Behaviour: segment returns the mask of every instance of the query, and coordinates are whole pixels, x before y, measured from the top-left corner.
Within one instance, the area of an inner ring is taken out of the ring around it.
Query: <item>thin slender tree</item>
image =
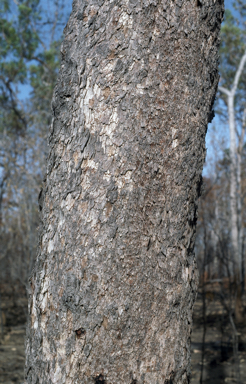
[[[244,262],[244,233],[243,216],[242,169],[242,156],[245,143],[246,119],[246,110],[244,93],[246,77],[246,53],[245,36],[246,30],[245,25],[245,5],[241,5],[241,1],[237,1],[234,5],[241,19],[241,26],[237,19],[235,19],[229,11],[227,12],[226,23],[223,29],[223,34],[221,73],[222,73],[221,84],[218,89],[220,98],[224,101],[229,128],[230,144],[230,214],[231,230],[232,258],[234,265],[234,270],[235,280],[238,289],[235,308],[235,317],[238,322],[243,322],[242,288],[244,288]],[[237,50],[237,55],[232,54]]]

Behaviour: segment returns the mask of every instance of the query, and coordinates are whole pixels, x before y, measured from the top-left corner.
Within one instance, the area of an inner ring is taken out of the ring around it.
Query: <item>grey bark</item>
[[[218,82],[218,37],[222,15],[222,1],[163,1],[92,1],[73,1],[73,10],[65,32],[65,37],[62,47],[62,63],[53,101],[54,118],[50,134],[50,149],[46,179],[42,195],[42,224],[39,253],[31,279],[29,307],[29,322],[26,346],[26,383],[105,383],[109,384],[124,383],[188,383],[190,354],[189,346],[192,318],[192,310],[196,293],[197,277],[193,248],[197,211],[197,200],[201,186],[201,175],[205,154],[205,136]]]

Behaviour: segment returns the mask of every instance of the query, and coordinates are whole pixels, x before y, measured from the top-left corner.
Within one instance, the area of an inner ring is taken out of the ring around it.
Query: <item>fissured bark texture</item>
[[[50,134],[50,150],[46,180],[40,199],[42,222],[39,252],[31,280],[29,308],[29,325],[27,339],[26,383],[87,384],[99,383],[116,384],[184,384],[189,382],[190,338],[193,306],[197,283],[193,248],[196,220],[197,200],[201,186],[201,175],[205,154],[205,136],[218,82],[218,41],[223,5],[221,0],[120,0],[78,0],[73,2],[73,10],[65,32],[65,37],[62,47],[62,63],[53,101],[54,118]]]

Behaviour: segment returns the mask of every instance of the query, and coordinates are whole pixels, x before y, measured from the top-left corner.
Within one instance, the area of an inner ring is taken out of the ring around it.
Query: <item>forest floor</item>
[[[193,330],[191,342],[192,361],[191,368],[191,384],[200,384],[201,369],[203,366],[203,377],[202,384],[208,384],[237,383],[236,376],[240,369],[241,383],[246,383],[246,324],[238,327],[239,346],[238,361],[238,366],[234,362],[232,343],[232,329],[223,312],[223,309],[218,299],[206,300],[206,326],[205,343],[203,343],[204,324],[203,317],[203,306],[202,297],[200,293],[195,305]],[[2,330],[0,326],[0,384],[22,384],[24,380],[23,370],[24,366],[24,347],[25,329],[26,299],[20,294],[13,299],[10,294],[5,295],[1,291],[2,303],[2,317],[5,324]],[[202,355],[204,356],[202,365]]]
[[[246,383],[246,323],[242,324],[236,326],[238,339],[238,349],[237,360],[235,360],[233,350],[233,336],[232,327],[220,300],[214,295],[206,300],[206,315],[204,323],[203,308],[203,303],[201,289],[199,293],[195,305],[193,317],[193,328],[191,340],[191,384],[216,384],[229,383],[242,384]],[[205,326],[205,338],[204,335],[204,324]],[[201,370],[202,372],[202,382],[201,379]]]

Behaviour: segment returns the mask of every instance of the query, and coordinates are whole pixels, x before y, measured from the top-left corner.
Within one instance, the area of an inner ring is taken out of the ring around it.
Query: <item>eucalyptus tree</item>
[[[244,280],[243,271],[243,266],[245,262],[243,254],[244,250],[244,241],[245,235],[244,231],[242,203],[243,196],[242,191],[242,158],[245,141],[246,119],[246,99],[245,95],[246,77],[246,21],[245,6],[241,1],[237,1],[235,5],[238,12],[238,18],[232,15],[229,9],[226,13],[225,23],[222,29],[221,64],[220,66],[221,78],[221,83],[219,87],[220,97],[226,108],[225,115],[228,121],[230,136],[230,209],[231,237],[234,267],[235,274],[238,285],[238,290],[236,312],[237,320],[242,320],[241,288]]]
[[[50,132],[47,174],[40,196],[42,223],[38,256],[30,281],[29,321],[26,345],[26,383],[156,383],[188,383],[190,354],[189,345],[193,307],[197,286],[197,276],[193,249],[197,212],[197,201],[201,186],[201,176],[205,155],[205,136],[208,122],[213,117],[212,108],[218,83],[218,56],[219,34],[223,11],[222,1],[125,1],[90,1],[75,0],[61,49],[62,58],[60,71],[53,99],[53,121]]]

